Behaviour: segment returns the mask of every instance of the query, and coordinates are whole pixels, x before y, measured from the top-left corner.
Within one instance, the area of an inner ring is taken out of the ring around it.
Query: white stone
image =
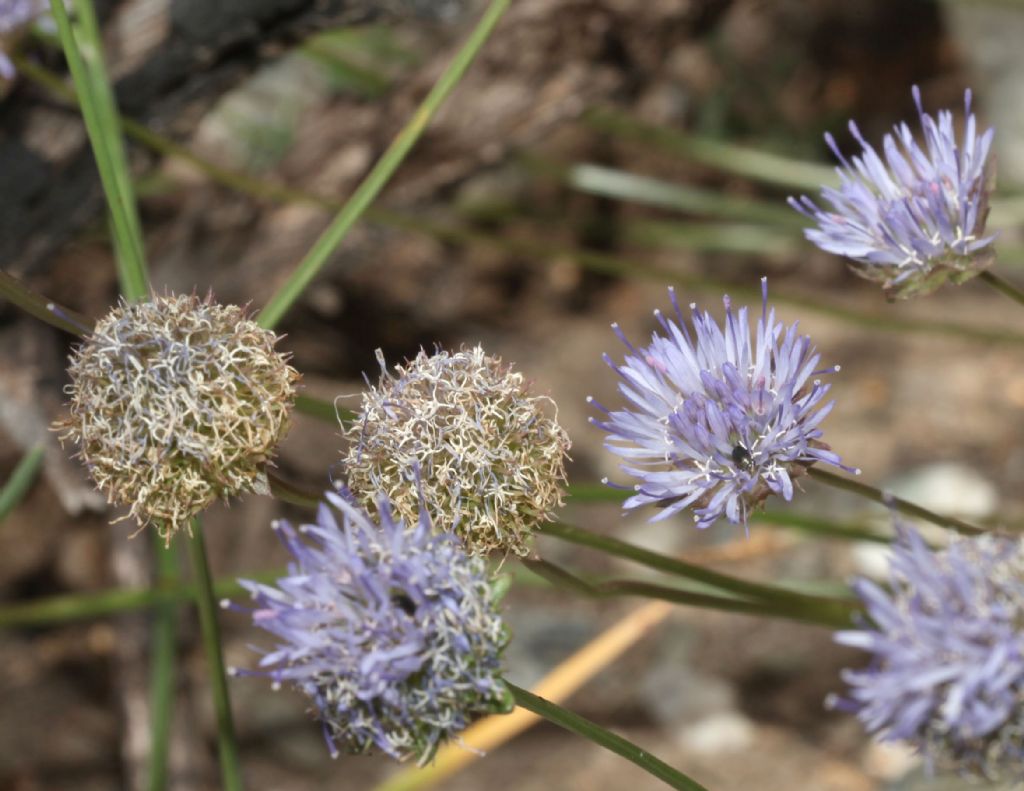
[[[723,754],[740,752],[748,749],[753,745],[756,729],[754,724],[740,713],[733,711],[723,711],[709,716],[686,728],[680,735],[680,743],[683,748],[692,753],[707,756],[714,756]]]

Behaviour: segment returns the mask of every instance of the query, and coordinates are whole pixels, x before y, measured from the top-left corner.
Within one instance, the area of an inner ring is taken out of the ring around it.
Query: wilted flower
[[[55,426],[80,446],[79,454],[97,485],[112,503],[131,505],[130,513],[143,525],[152,522],[166,538],[216,499],[247,491],[267,491],[265,467],[286,430],[295,394],[296,371],[287,364],[287,357],[273,349],[278,337],[246,318],[243,309],[189,296],[164,296],[145,303],[121,303],[102,319],[73,356],[69,368],[71,383],[66,387],[71,415]]]
[[[429,356],[422,350],[415,359],[397,367],[395,376],[388,374],[382,353],[377,354],[382,373],[379,384],[363,394],[361,412],[345,433],[349,442],[344,461],[349,488],[369,506],[376,491],[388,494],[396,511],[408,522],[415,519],[419,505],[416,489],[407,480],[408,470],[418,467],[422,472],[423,495],[436,512],[434,523],[453,528],[473,554],[498,549],[524,554],[531,531],[561,504],[569,439],[555,418],[544,413],[545,398],[530,395],[522,377],[478,347],[451,354],[441,351]]]
[[[994,253],[990,246],[995,235],[984,236],[989,196],[995,178],[987,160],[993,136],[991,128],[978,137],[970,90],[965,93],[965,128],[962,147],[957,144],[951,110],[939,111],[936,121],[923,111],[918,87],[912,89],[924,135],[924,148],[918,145],[906,123],[895,125],[893,134],[883,137],[885,163],[851,120],[849,129],[863,149],[861,156],[844,157],[832,136],[826,133],[826,141],[843,166],[836,168],[841,180],[839,188],[823,187],[822,196],[832,207],[831,211],[820,209],[809,197],[789,198],[789,204],[816,222],[818,227],[805,230],[806,237],[824,250],[853,259],[852,269],[868,279],[881,282],[889,297],[902,298],[931,291],[948,281],[960,284],[993,263]]]
[[[898,526],[899,535],[891,562],[888,590],[862,578],[854,586],[872,621],[861,629],[839,632],[835,641],[870,652],[872,662],[863,670],[846,670],[842,676],[849,685],[848,698],[830,698],[830,706],[856,713],[867,729],[883,740],[905,740],[922,752],[930,764],[988,778],[1024,779],[1024,545],[1020,540],[988,535],[956,539],[946,550],[931,550],[910,526]]]
[[[786,328],[767,307],[767,280],[762,278],[763,310],[752,341],[746,306],[734,315],[729,298],[725,297],[726,318],[724,332],[707,312],[701,313],[691,304],[694,338],[688,332],[673,289],[669,290],[678,321],[667,320],[658,310],[654,312],[666,335],[653,334],[650,346],[638,349],[631,345],[616,324],[612,328],[630,351],[620,368],[605,354],[605,361],[622,377],[619,388],[631,405],[613,412],[589,398],[607,417],[603,420],[591,418],[591,422],[607,432],[606,447],[626,461],[621,468],[641,481],[625,504],[626,509],[654,503],[664,509],[655,519],[664,519],[693,504],[696,526],[706,528],[724,515],[733,523],[746,524],[749,512],[772,492],[791,500],[794,478],[804,475],[808,466],[820,461],[842,467],[839,457],[820,441],[819,426],[834,404],[822,402],[830,386],[812,377],[837,371],[838,367],[816,370],[820,359],[808,337],[797,335],[797,324]]]
[[[483,559],[469,556],[451,532],[434,536],[425,508],[410,528],[393,515],[386,498],[378,500],[379,526],[362,510],[333,492],[325,497],[341,516],[341,526],[329,505],[321,504],[315,523],[295,529],[286,521],[273,525],[294,558],[288,573],[273,586],[242,580],[256,602],[251,612],[254,624],[279,638],[278,644],[260,659],[260,670],[232,672],[268,676],[277,684],[289,682],[314,701],[331,754],[336,757],[340,750],[361,754],[376,747],[400,761],[415,756],[421,764],[429,761],[440,744],[464,730],[476,715],[510,711],[510,697],[501,679],[501,655],[508,639]]]

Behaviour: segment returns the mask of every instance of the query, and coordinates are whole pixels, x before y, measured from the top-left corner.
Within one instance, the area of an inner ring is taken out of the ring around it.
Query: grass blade
[[[0,490],[0,522],[18,506],[30,490],[42,466],[44,455],[44,449],[42,445],[35,445],[19,461],[8,480]]]
[[[628,760],[673,788],[682,791],[708,791],[702,785],[625,739],[582,717],[505,680],[518,705],[569,731],[613,752]]]
[[[509,6],[510,0],[493,0],[476,27],[410,120],[404,127],[292,274],[271,298],[258,316],[258,320],[262,327],[274,328],[324,265],[355,223],[378,195],[418,140],[438,109],[458,83]]]

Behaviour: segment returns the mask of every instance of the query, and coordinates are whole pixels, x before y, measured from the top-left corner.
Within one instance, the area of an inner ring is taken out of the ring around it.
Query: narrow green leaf
[[[62,46],[79,96],[84,120],[110,210],[115,236],[120,253],[118,257],[122,291],[128,299],[144,299],[149,293],[143,245],[117,113],[102,60],[101,43],[93,9],[89,0],[74,0],[79,25],[73,28],[62,0],[50,0],[51,11],[56,22]]]
[[[723,172],[790,189],[818,192],[822,186],[837,186],[839,181],[833,167],[775,154],[751,147],[695,135],[683,131],[645,124],[626,114],[607,108],[594,108],[584,115],[585,122],[594,129],[620,136],[705,165]]]
[[[0,522],[18,506],[31,488],[42,466],[44,455],[44,448],[40,443],[30,449],[21,459],[12,472],[11,476],[0,490]]]
[[[65,594],[0,606],[0,628],[37,627],[49,626],[82,620],[89,620],[132,611],[151,608],[167,603],[179,606],[193,601],[197,595],[195,586],[178,583],[165,588],[117,588],[94,593]],[[233,579],[218,581],[214,587],[216,598],[232,597],[244,594],[245,590]],[[271,582],[284,575],[282,569],[247,574],[245,578],[263,582]]]
[[[604,166],[592,164],[579,164],[568,169],[567,183],[576,189],[589,194],[697,215],[763,223],[780,227],[798,228],[804,225],[803,217],[783,204],[778,205],[749,198],[733,196],[725,193],[677,184]]]
[[[273,328],[302,293],[344,239],[350,229],[375,199],[416,143],[440,106],[459,82],[508,7],[510,0],[493,0],[475,29],[420,106],[376,164],[292,274],[271,298],[258,316],[261,326]]]

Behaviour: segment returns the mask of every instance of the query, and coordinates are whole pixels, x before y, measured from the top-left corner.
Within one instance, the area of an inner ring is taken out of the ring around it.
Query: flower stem
[[[716,572],[706,568],[648,550],[608,536],[599,535],[568,524],[553,522],[540,527],[540,532],[576,545],[589,547],[617,557],[624,558],[657,570],[696,581],[750,599],[772,603],[783,603],[814,606],[827,601],[842,604],[842,600],[830,600],[773,586],[752,582]]]
[[[467,40],[417,110],[352,195],[292,274],[271,298],[259,315],[258,320],[264,328],[273,328],[302,293],[346,236],[349,230],[374,200],[409,153],[439,108],[459,82],[510,4],[510,0],[491,0],[489,7]]]
[[[197,586],[178,584],[169,581],[152,588],[115,588],[94,593],[80,593],[51,596],[0,607],[0,629],[23,627],[39,628],[44,626],[102,617],[124,612],[157,607],[165,604],[178,605],[194,600],[197,595]],[[217,600],[242,594],[246,591],[235,579],[224,579],[214,583],[214,594]],[[282,576],[284,570],[276,569],[247,574],[247,578],[261,582],[271,582]]]
[[[5,272],[0,271],[0,295],[25,312],[56,328],[77,336],[82,336],[90,332],[93,325],[91,320],[71,310],[57,305],[31,289],[20,280]]]
[[[810,477],[838,489],[854,493],[873,501],[887,506],[905,515],[922,519],[965,535],[975,535],[985,532],[982,528],[953,517],[940,515],[920,506],[889,494],[879,489],[838,475],[818,467],[811,467],[808,471]]]
[[[574,713],[505,680],[506,685],[518,705],[565,729],[621,756],[673,788],[683,791],[707,791],[705,787],[629,741]]]
[[[978,276],[978,278],[1006,296],[1012,299],[1020,304],[1024,305],[1024,290],[1017,287],[1004,278],[988,270],[983,270]]]
[[[527,568],[553,584],[586,596],[601,598],[626,595],[665,600],[674,603],[744,614],[782,618],[834,628],[848,627],[858,607],[856,603],[832,599],[820,599],[799,603],[759,601],[698,592],[675,587],[630,580],[610,580],[591,582],[583,579],[549,561],[535,558],[521,561]]]
[[[165,601],[157,606],[153,628],[151,652],[151,677],[150,682],[151,722],[148,791],[163,791],[167,786],[168,760],[175,685],[174,676],[176,629],[176,607],[171,601]],[[153,543],[156,559],[156,587],[161,589],[173,586],[177,583],[178,573],[177,559],[171,547],[167,547],[156,531],[152,531]]]
[[[28,451],[17,464],[10,477],[0,490],[0,520],[4,519],[22,500],[31,488],[42,465],[44,450],[42,445],[37,444]]]
[[[242,787],[239,761],[217,619],[218,609],[209,568],[202,529],[198,519],[192,519],[191,536],[187,541],[190,558],[197,585],[196,602],[199,613],[202,639],[207,659],[216,718],[223,790],[228,791],[239,791]]]

